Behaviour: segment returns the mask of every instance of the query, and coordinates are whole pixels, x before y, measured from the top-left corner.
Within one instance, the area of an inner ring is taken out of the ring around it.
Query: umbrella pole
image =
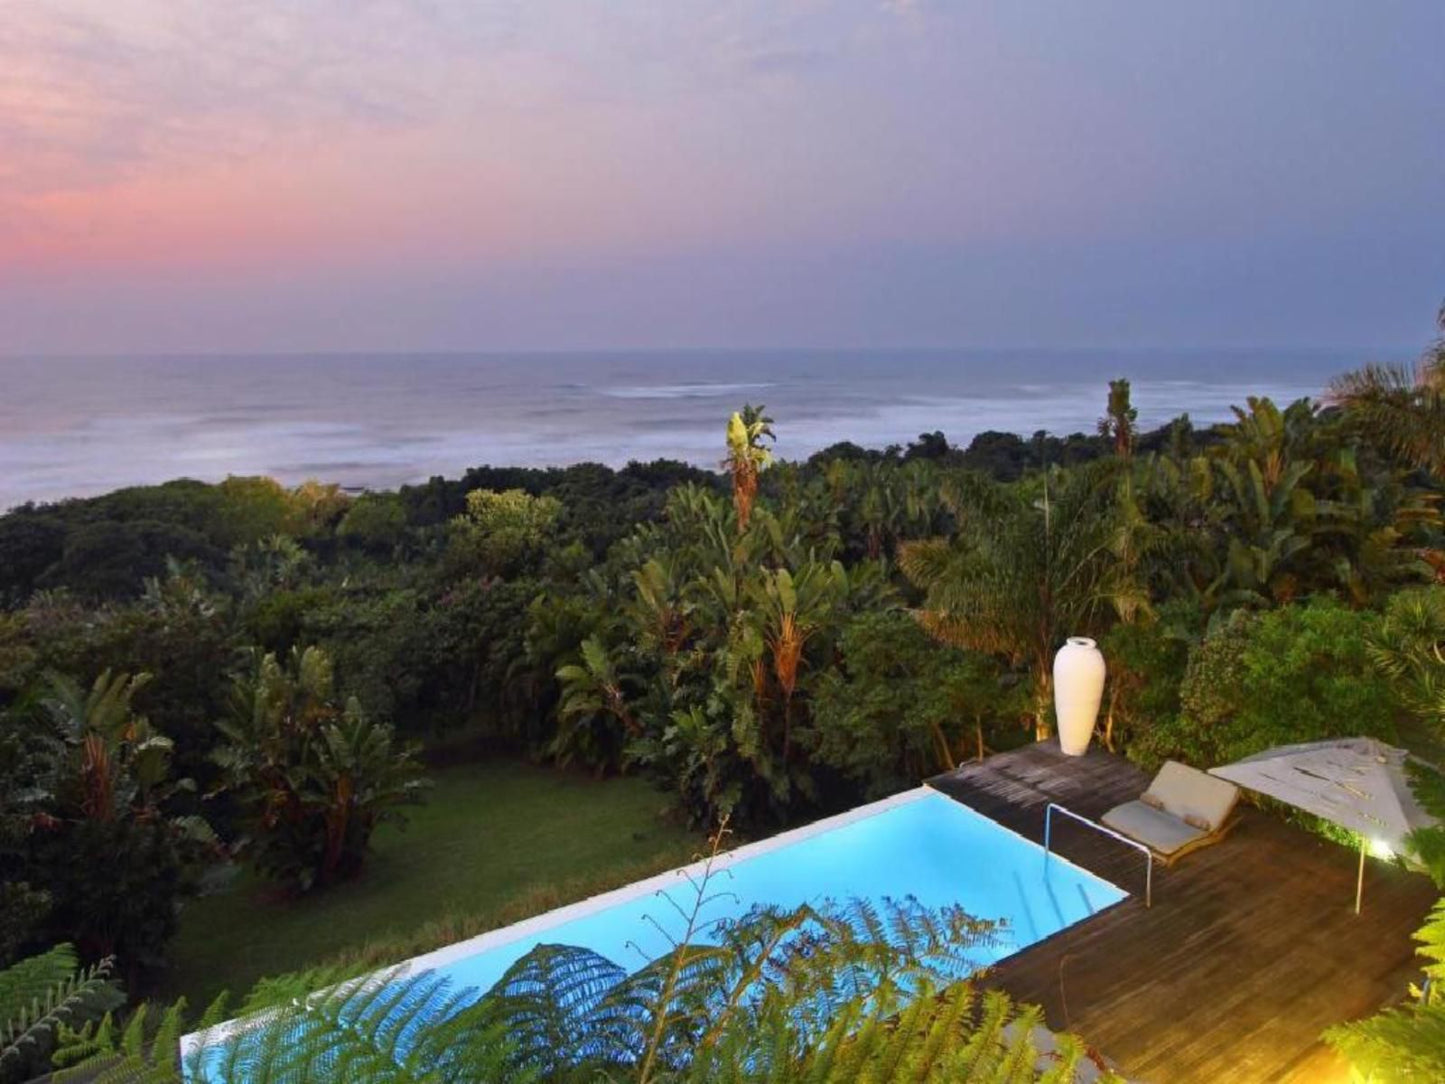
[[[1361,910],[1361,905],[1367,842],[1362,834],[1360,850],[1354,913],[1359,916]]]

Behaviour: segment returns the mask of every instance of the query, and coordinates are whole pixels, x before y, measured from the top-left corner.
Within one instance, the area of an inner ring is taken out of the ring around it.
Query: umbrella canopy
[[[1405,771],[1408,752],[1369,738],[1350,738],[1277,747],[1228,765],[1210,769],[1210,773],[1252,790],[1281,800],[1358,833],[1365,838],[1399,852],[1405,849],[1404,837],[1415,829],[1436,823],[1413,799]]]

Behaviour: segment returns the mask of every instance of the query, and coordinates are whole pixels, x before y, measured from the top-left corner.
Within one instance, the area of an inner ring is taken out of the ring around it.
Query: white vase
[[[1060,748],[1066,755],[1080,756],[1087,752],[1101,703],[1106,673],[1105,661],[1094,640],[1083,637],[1071,637],[1056,654],[1053,667],[1055,708],[1058,721]]]

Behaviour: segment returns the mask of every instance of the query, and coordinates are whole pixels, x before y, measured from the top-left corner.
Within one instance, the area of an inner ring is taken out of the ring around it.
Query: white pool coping
[[[778,834],[578,901],[409,959],[349,981],[356,982],[381,975],[421,974],[541,933],[564,924],[646,896],[663,893],[683,882],[691,888],[710,866],[713,875],[735,865],[881,813],[931,797],[944,799],[1045,854],[1040,844],[949,795],[923,784],[916,788]],[[1047,860],[1056,861],[1129,897],[1133,893],[1053,852]],[[224,1037],[242,1023],[233,1019],[204,1034],[209,1038]],[[201,1031],[184,1035],[179,1043],[183,1057],[203,1038]]]

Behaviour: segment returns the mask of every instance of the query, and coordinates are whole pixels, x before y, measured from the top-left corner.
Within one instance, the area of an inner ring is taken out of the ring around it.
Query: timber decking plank
[[[1356,854],[1248,807],[1235,830],[1221,842],[1187,856],[1168,869],[1155,865],[1153,909],[1143,908],[1143,856],[1067,818],[1054,818],[1054,850],[1134,894],[1129,899],[1001,961],[984,980],[1044,1009],[1050,1027],[1074,1030],[1135,1080],[1159,1083],[1345,1080],[1345,1066],[1318,1038],[1326,1026],[1364,1015],[1399,997],[1418,969],[1412,937],[1437,895],[1427,878],[1372,860],[1367,868],[1364,914],[1352,915]],[[929,780],[929,785],[1036,842],[1042,842],[1045,807],[1051,800],[1093,819],[1142,792],[1150,778],[1123,759],[1094,749],[1079,758],[1065,757],[1052,741],[1002,753]]]

